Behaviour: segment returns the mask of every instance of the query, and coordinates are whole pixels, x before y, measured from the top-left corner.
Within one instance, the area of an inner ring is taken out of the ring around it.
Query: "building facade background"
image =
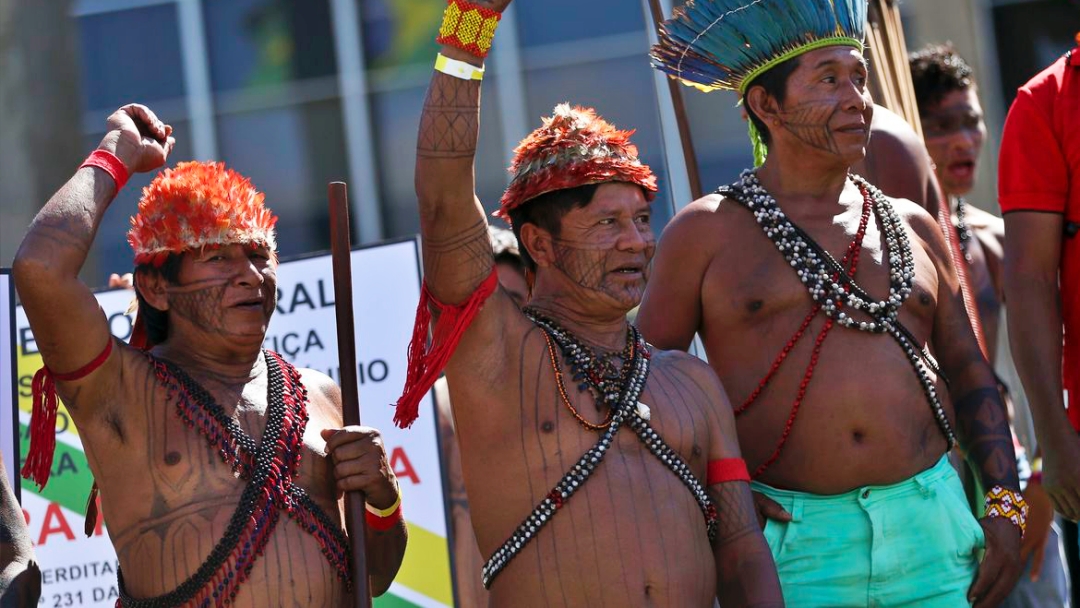
[[[143,102],[174,127],[178,144],[169,162],[216,159],[252,178],[279,216],[281,255],[289,256],[329,249],[326,182],[343,179],[349,183],[356,244],[415,234],[418,228],[413,189],[414,146],[422,101],[437,48],[433,39],[444,5],[440,0],[90,0],[69,1],[2,0],[0,10],[0,265],[8,266],[32,216],[101,137],[106,116],[126,101]],[[507,181],[506,169],[513,146],[561,101],[593,106],[620,127],[634,128],[643,159],[657,170],[662,188],[655,209],[658,230],[686,201],[673,198],[672,185],[686,178],[669,170],[663,148],[666,87],[660,87],[646,57],[650,24],[642,0],[517,0],[505,17],[488,63],[477,165],[478,193],[486,208],[493,211]],[[911,0],[901,5],[909,48],[950,39],[977,70],[990,134],[974,203],[995,210],[994,177],[997,143],[1006,110],[1016,87],[1070,46],[1080,11],[1076,0]],[[744,126],[733,94],[684,91],[704,186],[707,190],[733,179],[752,160]],[[103,222],[83,278],[92,286],[103,286],[110,273],[131,270],[132,257],[124,236],[141,190],[152,176],[133,176]]]

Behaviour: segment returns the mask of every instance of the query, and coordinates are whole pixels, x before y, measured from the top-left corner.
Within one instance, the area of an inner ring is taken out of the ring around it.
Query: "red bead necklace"
[[[834,319],[829,317],[816,337],[809,362],[800,384],[782,434],[772,454],[753,472],[753,477],[758,477],[779,458],[793,427],[799,409],[817,365],[824,340],[834,325]],[[746,400],[734,410],[736,416],[743,414],[756,401],[821,309],[821,304],[815,304],[796,332],[787,342],[771,366],[769,370]],[[872,200],[868,191],[860,185],[860,190],[863,196],[863,204],[859,227],[840,264],[848,267],[847,275],[853,279],[858,265],[859,257],[872,209]],[[833,282],[839,278],[839,274],[833,274]],[[838,302],[838,311],[843,306],[842,302]],[[845,284],[844,291],[851,291]]]

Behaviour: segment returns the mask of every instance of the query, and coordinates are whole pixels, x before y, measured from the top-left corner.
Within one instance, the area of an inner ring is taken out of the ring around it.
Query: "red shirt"
[[[1064,334],[1063,381],[1070,398],[1069,416],[1075,428],[1080,431],[1080,234],[1076,233],[1080,225],[1080,46],[1021,86],[1007,117],[1001,144],[999,167],[999,202],[1003,213],[1018,211],[1037,211],[1063,214],[1066,228],[1060,261],[1060,283]]]

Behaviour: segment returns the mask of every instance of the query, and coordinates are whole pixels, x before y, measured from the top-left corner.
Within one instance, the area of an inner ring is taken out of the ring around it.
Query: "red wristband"
[[[381,516],[375,513],[370,509],[365,511],[365,518],[368,527],[376,531],[382,532],[389,530],[397,525],[403,518],[403,514],[399,504],[390,515],[385,516]]]
[[[719,483],[734,481],[744,481],[749,482],[750,478],[746,464],[744,460],[740,458],[728,458],[709,461],[707,468],[707,487]]]
[[[115,183],[117,193],[121,190],[128,180],[129,176],[128,170],[120,160],[113,153],[99,149],[92,152],[80,166],[80,168],[87,167],[96,167],[101,169],[110,175]]]

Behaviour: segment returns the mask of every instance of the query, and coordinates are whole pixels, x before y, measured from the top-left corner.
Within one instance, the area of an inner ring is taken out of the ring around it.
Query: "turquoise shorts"
[[[945,456],[935,466],[907,480],[889,486],[866,486],[843,494],[826,496],[778,489],[753,481],[751,489],[769,496],[793,515],[790,523],[768,520],[764,534],[776,562],[786,606],[798,608],[827,607],[907,606],[952,608],[970,606],[965,596],[974,579],[985,542],[983,530],[970,511],[959,478]]]

